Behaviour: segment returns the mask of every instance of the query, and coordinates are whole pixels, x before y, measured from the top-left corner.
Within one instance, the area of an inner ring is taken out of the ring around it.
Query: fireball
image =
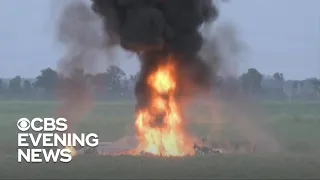
[[[137,132],[137,136],[139,143],[137,150],[137,152],[143,152],[154,155],[161,156],[185,156],[194,154],[190,137],[188,136],[183,127],[182,115],[181,110],[176,100],[175,96],[177,85],[177,81],[175,75],[177,67],[169,60],[168,63],[161,65],[147,77],[147,83],[151,91],[151,104],[146,108],[138,110],[135,124]]]

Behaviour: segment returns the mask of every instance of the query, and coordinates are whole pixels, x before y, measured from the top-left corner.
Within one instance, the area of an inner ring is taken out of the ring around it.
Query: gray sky
[[[301,79],[309,77],[320,77],[320,0],[234,0],[229,3],[221,5],[221,21],[230,21],[234,23],[239,31],[240,38],[246,43],[249,48],[243,61],[239,62],[238,72],[242,72],[250,67],[254,67],[264,74],[272,74],[278,71],[283,72],[286,79]],[[0,32],[0,77],[5,78],[10,78],[16,75],[20,75],[24,77],[31,78],[39,74],[40,70],[47,67],[55,68],[61,53],[54,45],[53,41],[52,18],[52,0],[0,0],[0,21],[1,25]],[[121,62],[121,66],[126,72],[131,74],[138,71],[139,65],[136,59],[123,56],[125,60]],[[56,5],[55,8],[61,8]]]

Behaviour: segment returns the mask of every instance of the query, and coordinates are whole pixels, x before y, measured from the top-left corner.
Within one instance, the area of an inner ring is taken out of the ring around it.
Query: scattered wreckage
[[[193,146],[193,148],[195,152],[196,155],[214,155],[216,154],[221,155],[223,154],[223,150],[220,148],[214,148],[206,146],[205,145],[205,140],[206,139],[202,138],[202,144],[204,145],[199,145],[195,142]]]
[[[240,145],[236,145],[232,148],[233,150],[221,148],[216,148],[206,145],[205,140],[206,139],[202,138],[202,142],[200,143],[195,142],[193,145],[193,148],[196,156],[207,155],[221,155],[233,153],[237,153],[238,150]],[[127,154],[125,153],[118,153],[121,152],[127,152],[131,150],[129,149],[120,149],[119,148],[117,152],[109,152],[109,147],[112,146],[113,142],[100,142],[99,146],[97,147],[86,147],[78,149],[76,147],[77,155],[116,155]],[[249,147],[250,149],[247,148],[246,152],[249,153],[255,153],[255,149],[256,145]],[[140,152],[139,155],[144,156],[152,156],[152,154],[144,152]]]
[[[223,154],[223,150],[219,148],[212,148],[205,146],[199,146],[196,142],[193,147],[195,151],[195,154],[198,155],[202,155],[217,154],[221,155]]]
[[[106,147],[111,144],[113,143],[111,142],[101,142],[98,147],[85,147],[80,149],[76,149],[78,155],[103,155],[108,154],[110,153],[103,152],[104,147]],[[221,155],[225,152],[220,148],[212,148],[204,145],[200,145],[196,143],[194,143],[193,148],[195,152],[195,155]],[[146,156],[151,155],[151,154],[144,152],[140,152],[139,155],[144,156]],[[111,152],[110,154],[112,154]]]

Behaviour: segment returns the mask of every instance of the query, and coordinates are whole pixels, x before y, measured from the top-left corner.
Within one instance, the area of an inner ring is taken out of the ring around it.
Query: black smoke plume
[[[206,88],[210,86],[211,68],[202,60],[198,54],[203,42],[203,38],[198,30],[202,24],[214,22],[218,14],[217,9],[211,0],[92,0],[92,10],[101,17],[104,23],[104,28],[108,37],[107,41],[117,44],[120,44],[123,48],[138,54],[141,62],[141,70],[139,79],[136,85],[136,95],[138,102],[138,109],[148,104],[149,100],[148,86],[146,84],[146,78],[159,64],[164,63],[169,55],[174,58],[174,63],[178,66],[176,74],[178,79],[179,94],[186,95],[190,93],[190,88],[185,87],[192,84],[192,87]]]

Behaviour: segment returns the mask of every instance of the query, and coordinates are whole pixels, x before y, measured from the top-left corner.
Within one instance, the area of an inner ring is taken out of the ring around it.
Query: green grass
[[[58,104],[51,102],[0,102],[0,178],[52,178],[113,178],[117,177],[126,178],[251,178],[320,178],[320,104],[314,103],[266,103],[254,108],[255,111],[239,107],[233,108],[226,104],[222,104],[219,108],[219,118],[226,122],[223,127],[219,127],[219,139],[213,132],[212,139],[216,141],[227,139],[231,141],[242,141],[247,138],[254,137],[260,134],[261,128],[280,144],[281,150],[275,153],[263,153],[240,155],[231,155],[208,157],[164,158],[150,157],[128,157],[124,156],[116,157],[77,157],[69,164],[50,163],[35,164],[17,163],[17,134],[16,121],[21,117],[36,117],[54,116]],[[126,135],[126,127],[134,121],[134,108],[132,103],[126,102],[118,102],[116,103],[98,103],[91,112],[80,120],[75,126],[76,132],[94,132],[98,134],[100,141],[111,141]],[[208,124],[192,123],[190,129],[195,135],[208,136],[213,128]],[[193,118],[208,119],[208,113],[202,112],[204,108],[199,106],[192,112]],[[257,124],[259,130],[249,133],[248,126],[237,119],[245,118],[251,121],[242,121],[249,123],[248,125]],[[239,131],[238,124],[244,126],[244,131]],[[259,112],[259,117],[251,112]]]

